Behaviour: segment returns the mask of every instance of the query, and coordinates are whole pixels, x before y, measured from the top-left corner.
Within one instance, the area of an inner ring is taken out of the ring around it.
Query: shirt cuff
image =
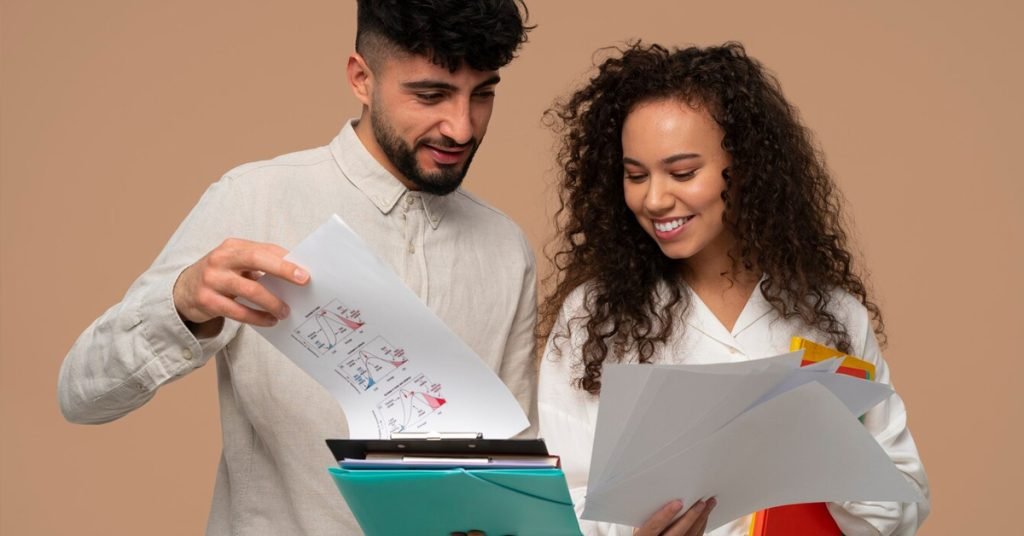
[[[232,331],[227,320],[218,334],[214,337],[198,340],[187,327],[178,313],[173,300],[173,289],[181,270],[171,276],[149,286],[140,295],[133,307],[131,315],[132,329],[140,329],[153,357],[139,370],[134,379],[145,390],[152,390],[205,364],[209,357],[221,349],[229,338],[227,334]]]

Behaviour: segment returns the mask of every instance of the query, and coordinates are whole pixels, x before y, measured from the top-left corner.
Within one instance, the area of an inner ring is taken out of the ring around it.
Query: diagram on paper
[[[427,418],[436,413],[447,403],[441,392],[441,384],[431,382],[423,373],[407,380],[387,394],[384,400],[377,404],[375,412],[380,428],[389,432],[398,432],[408,430],[415,430],[424,424]]]
[[[307,315],[307,319],[292,331],[292,337],[317,357],[322,357],[329,352],[335,351],[339,346],[345,346],[354,343],[353,335],[359,333],[365,324],[361,319],[359,311],[346,307],[337,300],[333,300],[327,304],[317,308]]]
[[[357,343],[348,351],[348,355],[337,367],[335,371],[344,378],[358,391],[368,391],[389,379],[392,374],[409,361],[403,349],[394,347],[382,337],[377,336],[368,343],[363,344]]]

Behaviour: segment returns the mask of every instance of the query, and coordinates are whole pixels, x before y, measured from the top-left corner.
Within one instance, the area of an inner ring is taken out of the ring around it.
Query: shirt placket
[[[406,256],[406,276],[405,281],[416,294],[426,303],[427,297],[427,275],[424,249],[423,245],[425,228],[427,224],[422,196],[414,192],[408,192],[404,197],[401,204],[404,236],[403,237]]]

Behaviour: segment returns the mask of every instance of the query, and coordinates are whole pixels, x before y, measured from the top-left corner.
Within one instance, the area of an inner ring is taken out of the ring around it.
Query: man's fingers
[[[645,522],[638,530],[635,534],[638,536],[653,536],[661,534],[662,531],[680,511],[683,506],[682,502],[678,500],[674,500],[665,505],[649,518]]]
[[[239,250],[237,255],[233,260],[231,268],[237,271],[258,271],[273,275],[299,285],[307,283],[309,279],[308,273],[296,264],[283,258],[288,253],[284,249],[272,244],[254,244],[243,250]]]
[[[182,318],[198,324],[220,316],[260,326],[272,325],[279,319],[287,317],[290,312],[287,305],[255,281],[261,275],[268,273],[296,284],[302,285],[308,283],[310,275],[295,264],[283,258],[288,252],[277,245],[229,238],[199,261],[185,270],[176,282],[173,293],[175,306]],[[236,296],[251,303],[252,307],[230,304]],[[264,309],[265,313],[254,309]]]
[[[218,296],[213,300],[212,311],[215,316],[222,316],[242,323],[265,327],[275,326],[278,320],[272,315],[263,311],[259,311],[243,305],[229,298],[222,296]]]
[[[213,268],[225,269],[240,273],[245,272],[264,272],[300,285],[307,283],[309,279],[308,273],[300,267],[293,263],[284,259],[288,251],[276,244],[255,242],[234,238],[229,238],[207,255],[208,262]]]
[[[278,319],[286,318],[290,312],[287,305],[258,282],[252,280],[233,273],[229,272],[226,279],[219,284],[220,294],[230,297],[243,298],[267,312]]]

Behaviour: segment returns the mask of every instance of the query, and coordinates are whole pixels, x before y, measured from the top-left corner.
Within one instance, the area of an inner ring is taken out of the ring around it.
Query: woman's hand
[[[684,508],[681,500],[671,501],[654,514],[640,527],[634,530],[634,536],[698,536],[703,535],[707,524],[708,516],[716,504],[716,500],[712,498],[705,501],[699,501],[695,504],[681,517],[673,522],[674,517]]]

